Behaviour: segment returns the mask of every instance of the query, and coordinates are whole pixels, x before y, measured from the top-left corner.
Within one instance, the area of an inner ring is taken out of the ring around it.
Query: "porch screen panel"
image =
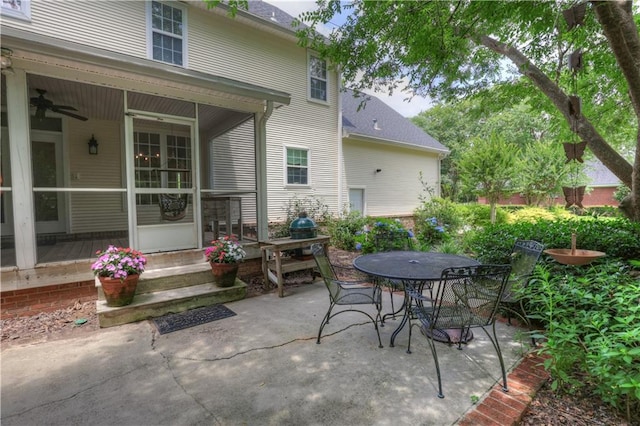
[[[252,117],[237,126],[206,142],[208,163],[207,168],[208,172],[205,176],[205,189],[209,190],[206,196],[223,194],[241,199],[241,206],[243,229],[242,239],[257,239],[257,204],[256,193],[255,144],[254,121]],[[205,234],[205,241],[209,238]],[[205,217],[205,223],[209,218]]]
[[[0,267],[11,266],[16,266],[15,243],[12,216],[13,207],[10,187],[11,187],[10,149],[9,145],[8,122],[7,112],[2,112],[0,115],[0,162],[1,160],[0,188]],[[5,76],[2,75],[1,105],[6,106]]]

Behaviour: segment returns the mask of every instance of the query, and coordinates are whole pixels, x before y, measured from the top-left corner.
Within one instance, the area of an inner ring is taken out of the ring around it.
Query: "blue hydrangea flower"
[[[360,251],[362,248],[362,244],[360,243],[356,243],[355,247],[357,251]]]

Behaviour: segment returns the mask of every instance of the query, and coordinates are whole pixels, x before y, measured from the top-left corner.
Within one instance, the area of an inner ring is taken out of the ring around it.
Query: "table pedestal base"
[[[427,337],[439,342],[454,344],[461,343],[467,343],[473,339],[473,334],[471,330],[453,329],[448,329],[444,330],[440,329],[435,329],[431,330],[421,326],[421,332]]]

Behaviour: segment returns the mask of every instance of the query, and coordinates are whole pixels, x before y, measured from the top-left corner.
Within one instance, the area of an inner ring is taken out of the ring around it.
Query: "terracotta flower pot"
[[[98,277],[101,283],[107,304],[107,306],[112,307],[124,306],[131,303],[135,294],[139,278],[138,274],[132,274],[123,280],[100,276]]]
[[[210,262],[211,267],[215,285],[219,287],[229,287],[234,286],[239,266],[239,263],[220,263]]]

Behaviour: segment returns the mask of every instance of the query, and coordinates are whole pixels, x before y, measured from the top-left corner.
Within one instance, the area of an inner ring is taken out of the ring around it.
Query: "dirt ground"
[[[11,319],[1,321],[1,346],[3,350],[10,346],[42,343],[48,341],[82,336],[91,333],[97,333],[101,330],[98,326],[95,301],[82,303],[77,302],[72,306],[52,312],[39,314],[34,316]],[[586,390],[574,395],[558,394],[553,392],[547,383],[537,394],[521,422],[523,426],[583,425],[587,426],[606,425],[630,425],[612,409]],[[330,258],[335,264],[348,266],[358,254],[354,253],[331,249]],[[309,284],[311,280],[309,272],[290,273],[286,278],[285,286],[291,287]],[[262,277],[256,277],[248,281],[247,297],[254,297],[265,294]],[[277,291],[273,288],[267,292]]]

